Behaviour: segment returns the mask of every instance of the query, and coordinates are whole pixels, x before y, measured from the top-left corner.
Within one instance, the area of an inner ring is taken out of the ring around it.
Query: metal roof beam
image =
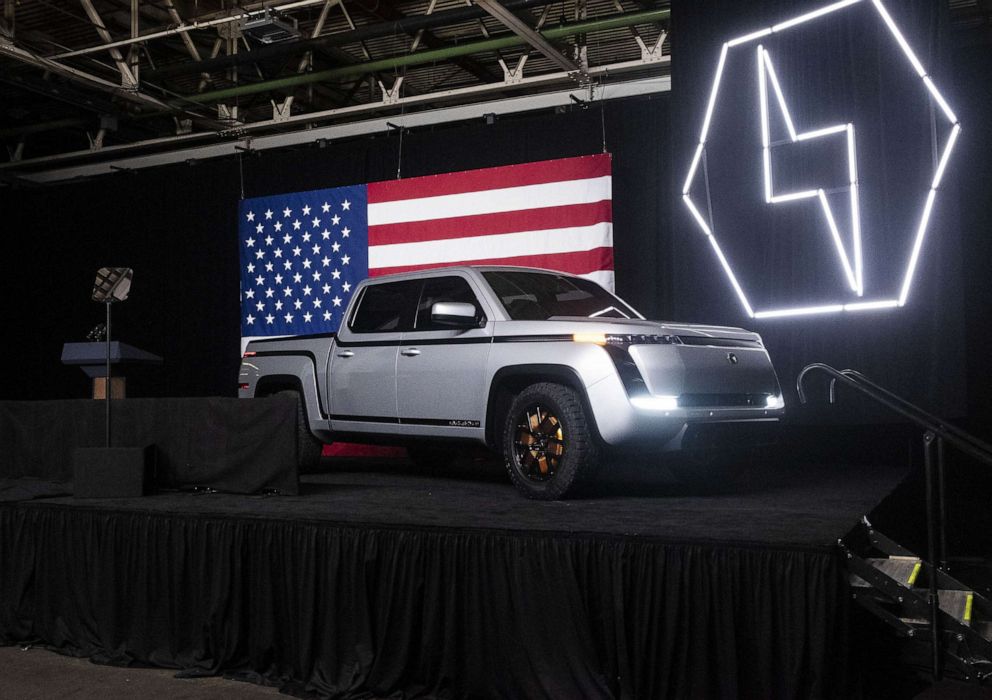
[[[474,0],[476,4],[550,60],[562,70],[570,74],[587,77],[583,68],[562,54],[552,43],[514,14],[497,0]]]
[[[393,56],[360,64],[333,68],[301,75],[291,76],[193,95],[186,95],[181,98],[182,104],[204,104],[216,102],[238,96],[291,88],[311,83],[353,77],[378,71],[386,71],[407,66],[420,65],[449,60],[455,57],[487,52],[526,44],[527,40],[517,35],[510,34],[467,44],[450,46],[446,48]],[[670,9],[628,13],[561,25],[541,32],[545,39],[552,40],[574,35],[627,27],[637,24],[649,24],[670,18]],[[567,70],[571,75],[575,71]]]
[[[196,72],[211,72],[229,67],[233,64],[255,63],[290,54],[321,48],[342,46],[370,39],[392,36],[400,32],[412,35],[421,29],[429,29],[469,21],[486,15],[485,11],[476,7],[466,7],[436,12],[431,15],[409,15],[403,18],[359,27],[353,30],[325,35],[317,38],[259,47],[250,52],[230,57],[223,56],[202,61],[198,64],[188,63],[179,63],[145,71],[146,76],[158,79],[178,74]],[[505,7],[518,8],[549,5],[554,0],[507,0]]]
[[[105,44],[113,44],[114,40],[107,29],[91,0],[80,0],[82,6],[88,17],[93,24],[98,34]],[[121,75],[122,85],[127,88],[135,88],[139,85],[136,77],[120,52],[117,48],[110,48],[109,52]]]

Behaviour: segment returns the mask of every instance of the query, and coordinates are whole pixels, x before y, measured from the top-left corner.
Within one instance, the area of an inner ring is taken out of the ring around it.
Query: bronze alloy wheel
[[[598,458],[598,451],[580,394],[573,387],[551,382],[539,382],[523,388],[514,398],[505,415],[501,443],[506,468],[515,487],[528,498],[551,500],[563,498],[573,493],[577,487],[594,476]]]
[[[522,475],[531,480],[541,482],[546,481],[554,477],[563,458],[566,448],[565,437],[561,423],[557,416],[545,407],[535,404],[528,407],[519,415],[515,431],[514,451],[515,457],[519,464]]]

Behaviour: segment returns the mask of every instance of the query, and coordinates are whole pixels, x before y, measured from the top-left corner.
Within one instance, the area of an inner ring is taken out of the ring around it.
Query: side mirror
[[[459,328],[467,328],[478,327],[476,316],[477,312],[474,304],[457,302],[436,302],[431,308],[431,319],[433,323]]]

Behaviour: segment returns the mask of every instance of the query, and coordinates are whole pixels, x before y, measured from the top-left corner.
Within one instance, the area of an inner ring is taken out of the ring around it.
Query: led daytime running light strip
[[[854,124],[840,124],[800,133],[796,131],[775,71],[767,52],[759,45],[757,50],[762,129],[762,153],[765,201],[771,204],[814,198],[818,199],[849,285],[860,297],[864,292],[863,265],[855,131]],[[705,146],[729,50],[858,4],[862,0],[841,0],[774,25],[731,39],[722,46],[698,142],[682,189],[683,201],[709,241],[748,316],[754,318],[776,318],[806,315],[896,308],[906,304],[940,183],[960,131],[959,120],[880,0],[870,0],[873,7],[951,126],[951,131],[939,160],[923,209],[898,299],[884,299],[842,304],[832,304],[754,312],[714,235],[712,222],[707,222],[693,202],[690,191],[705,151]],[[767,81],[771,84],[793,143],[846,132],[848,155],[853,254],[853,266],[844,246],[824,190],[820,189],[774,195],[772,182],[767,100]]]

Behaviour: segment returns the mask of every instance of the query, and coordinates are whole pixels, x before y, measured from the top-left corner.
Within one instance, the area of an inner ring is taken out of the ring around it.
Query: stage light
[[[759,44],[756,51],[760,108],[764,193],[766,203],[773,204],[817,198],[819,202],[849,287],[859,297],[864,296],[863,236],[859,196],[860,186],[857,162],[856,128],[853,123],[837,124],[801,132],[797,131],[770,54]],[[699,163],[705,156],[706,143],[730,49],[758,40],[858,4],[861,0],[841,0],[780,23],[733,38],[723,43],[704,116],[699,142],[695,150],[683,187],[683,201],[709,241],[748,316],[756,318],[776,318],[839,312],[895,308],[904,305],[908,297],[932,213],[937,189],[941,182],[960,131],[958,119],[880,0],[871,0],[871,4],[921,80],[929,94],[951,126],[951,131],[937,166],[917,230],[898,299],[880,299],[850,303],[836,303],[762,311],[753,310],[713,232],[713,223],[704,219],[690,196],[693,181],[699,172]],[[770,83],[792,143],[827,137],[846,131],[852,249],[849,256],[824,188],[778,194],[774,193],[771,153],[771,139],[768,109],[768,81]]]
[[[955,113],[951,109],[929,76],[923,76],[923,82],[944,113],[947,118],[952,124],[956,124],[958,120]]]
[[[844,311],[856,311],[873,310],[894,308],[899,306],[898,300],[881,300],[865,302],[850,303],[844,305]]]
[[[642,397],[634,397],[630,399],[631,404],[636,408],[644,410],[661,411],[670,411],[678,408],[678,396],[658,395],[656,396]]]
[[[785,29],[795,26],[856,4],[862,0],[841,0],[841,1],[801,15],[797,17],[775,25],[771,27],[771,32],[779,32]]]
[[[799,134],[795,134],[793,140],[796,141],[804,141],[818,138],[846,131],[852,125],[848,124],[839,124],[832,126],[801,133]]]
[[[843,305],[838,304],[830,305],[799,307],[755,312],[754,317],[759,319],[770,318],[777,318],[793,316],[833,313],[843,311]]]
[[[950,156],[951,151],[955,143],[960,132],[960,128],[959,124],[955,124],[952,129],[936,172],[930,189],[937,189],[940,184]]]
[[[705,147],[703,143],[699,143],[696,148],[683,189],[683,194],[686,195],[689,193],[691,182],[693,180],[695,173],[700,161]]]
[[[887,11],[879,0],[872,0],[873,4],[901,48],[920,78],[926,77],[926,72],[916,55]]]
[[[773,195],[769,203],[780,203],[817,197],[820,190],[809,190],[777,195]]]
[[[710,228],[698,210],[692,202],[688,194],[684,194],[683,198],[692,214],[695,218],[702,229],[707,236],[713,236]]]
[[[709,235],[708,238],[711,245],[716,253],[738,296],[741,303],[749,317],[754,317],[754,313],[739,283],[722,251],[718,243],[713,235]]]
[[[856,293],[859,291],[857,281],[855,275],[847,258],[843,243],[824,190],[820,189],[818,192],[821,207],[827,220],[829,228],[846,276],[851,287]]]
[[[791,138],[793,142],[799,140],[779,82],[772,63],[767,51],[764,51],[762,46],[759,45],[758,49],[759,53],[759,60],[762,61],[769,76],[784,119]],[[808,134],[807,137],[812,138],[813,136]],[[765,111],[767,116],[767,107]]]
[[[919,257],[926,231],[928,222],[931,214],[936,194],[936,189],[931,188],[928,194],[920,224],[917,233],[912,251],[908,268],[903,283],[899,299],[899,306],[904,306],[908,297],[912,280]]]
[[[770,27],[753,32],[734,39],[727,42],[728,47],[732,47],[740,44],[747,43],[756,39],[765,37],[772,33],[772,28]]]
[[[705,143],[715,103],[719,90],[720,82],[724,68],[728,50],[728,44],[724,43],[721,49],[721,53],[718,62],[716,75],[709,99],[701,131],[700,140],[701,144]]]

